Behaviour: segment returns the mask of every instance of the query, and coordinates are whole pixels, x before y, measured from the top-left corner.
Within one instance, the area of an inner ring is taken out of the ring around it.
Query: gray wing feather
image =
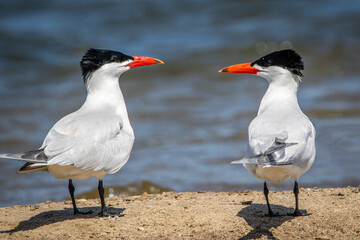
[[[294,163],[288,162],[277,162],[273,160],[271,161],[268,156],[259,156],[261,157],[256,157],[248,158],[246,157],[240,160],[232,161],[231,164],[241,164],[258,165],[270,165],[274,166],[279,165],[290,165]]]
[[[18,173],[27,173],[39,171],[48,171],[47,167],[47,163],[36,163],[26,162],[18,171]]]
[[[298,143],[285,143],[279,142],[276,140],[264,153],[264,155],[267,155],[283,149],[297,144]]]
[[[0,154],[0,158],[11,159],[23,161],[26,161],[32,163],[46,163],[48,158],[44,152],[44,151],[43,147],[42,149],[34,150],[22,153],[4,153]]]
[[[288,161],[276,162],[272,154],[276,152],[297,144],[298,143],[285,143],[276,141],[263,153],[265,154],[261,154],[249,157],[245,157],[242,159],[230,162],[232,163],[230,164],[239,164],[260,165],[270,165],[274,166],[279,165],[289,165],[294,164]]]

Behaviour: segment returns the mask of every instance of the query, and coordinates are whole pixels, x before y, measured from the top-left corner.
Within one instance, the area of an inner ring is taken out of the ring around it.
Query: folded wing
[[[69,117],[61,120],[51,129],[43,143],[44,152],[48,159],[47,163],[50,165],[73,165],[81,169],[97,171],[102,170],[108,173],[116,172],[125,164],[129,157],[133,144],[134,138],[132,132],[124,131],[122,122],[117,115],[97,114],[91,115],[68,115]]]
[[[257,155],[248,157],[247,156],[240,160],[232,161],[231,164],[239,164],[260,165],[269,165],[273,166],[280,165],[289,165],[293,164],[292,162],[288,161],[276,161],[276,157],[272,154],[278,151],[280,151],[286,148],[298,144],[296,143],[279,143],[275,141],[273,145],[262,154]]]

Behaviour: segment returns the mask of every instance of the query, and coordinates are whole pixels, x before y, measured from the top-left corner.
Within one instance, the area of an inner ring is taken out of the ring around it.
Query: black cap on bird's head
[[[83,78],[85,83],[90,75],[104,65],[109,63],[113,63],[115,62],[117,63],[130,62],[124,66],[131,68],[147,65],[158,64],[162,64],[163,62],[157,59],[149,57],[135,56],[131,56],[115,51],[98,49],[90,48],[83,57],[80,63]]]
[[[256,68],[256,64],[257,65],[264,68],[274,66],[282,67],[288,70],[293,74],[299,76],[300,78],[303,77],[301,72],[304,68],[304,66],[300,56],[292,49],[285,49],[287,50],[276,51],[264,56],[257,60],[253,62],[233,65],[220,70],[220,72],[239,73],[243,73],[256,74],[262,70]]]
[[[105,64],[113,62],[122,62],[130,60],[133,60],[133,57],[123,54],[124,53],[108,50],[104,50],[90,48],[83,57],[80,63],[82,74],[84,80],[85,82],[87,78],[90,74],[98,69]]]
[[[286,49],[286,50],[277,51],[264,56],[257,60],[251,63],[251,66],[254,66],[256,64],[263,67],[276,66],[282,67],[287,69],[292,73],[301,77],[303,77],[301,70],[304,70],[304,66],[301,58],[294,50],[290,49]]]

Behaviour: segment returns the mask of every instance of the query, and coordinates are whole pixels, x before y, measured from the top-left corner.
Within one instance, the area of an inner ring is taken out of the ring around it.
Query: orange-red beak
[[[257,74],[257,72],[261,71],[251,66],[251,63],[242,63],[244,64],[240,64],[232,65],[228,67],[222,69],[218,72],[238,73],[256,74]]]
[[[134,60],[134,61],[128,64],[129,67],[132,68],[148,65],[159,64],[165,64],[162,61],[154,58],[141,56],[133,56]]]

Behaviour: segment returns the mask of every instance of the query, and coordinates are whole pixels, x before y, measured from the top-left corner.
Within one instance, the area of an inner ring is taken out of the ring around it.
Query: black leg
[[[296,204],[295,212],[299,212],[298,205],[298,196],[299,192],[298,183],[296,180],[295,182],[293,191],[295,196],[295,206]]]
[[[298,196],[299,192],[298,183],[299,182],[295,181],[293,192],[295,196],[295,211],[292,213],[291,213],[287,215],[294,216],[304,216],[309,215],[311,214],[305,213],[301,213],[298,206]]]
[[[102,180],[99,180],[98,188],[99,196],[100,194],[101,206],[101,210],[99,214],[97,215],[100,216],[109,216],[109,213],[107,211],[104,198],[104,191],[103,184]]]
[[[74,196],[75,188],[72,182],[72,179],[69,179],[68,189],[69,189],[70,194],[73,206],[74,211],[74,215],[79,214],[91,214],[92,212],[91,210],[87,212],[80,212],[77,207],[76,204],[75,198]]]
[[[269,191],[267,187],[266,181],[264,181],[264,190],[263,190],[266,200],[268,209],[268,213],[267,216],[271,217],[276,216],[279,214],[276,214],[271,210],[270,205],[268,198]]]
[[[74,195],[75,189],[74,185],[73,184],[71,179],[69,179],[69,182],[68,187],[72,202],[73,206],[74,214],[80,213],[79,212],[77,208]]]

